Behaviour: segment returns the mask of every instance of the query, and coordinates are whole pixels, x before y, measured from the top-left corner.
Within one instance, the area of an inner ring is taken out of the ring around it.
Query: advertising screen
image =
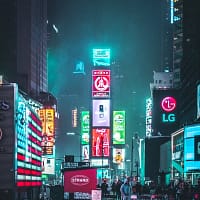
[[[200,118],[200,83],[197,87],[197,119]]]
[[[125,149],[113,148],[113,163],[119,164],[119,165],[123,163],[125,160]]]
[[[17,171],[16,182],[17,186],[39,186],[42,184],[41,177],[41,171],[42,159],[41,154],[42,156],[41,141],[42,141],[41,122],[38,116],[32,110],[28,108],[23,98],[19,96],[19,97],[16,120],[17,145],[16,152],[16,159],[17,157],[16,165]]]
[[[110,66],[110,49],[93,49],[93,64],[95,67],[98,66],[106,66],[106,67]]]
[[[77,192],[91,193],[92,190],[96,189],[97,181],[97,174],[96,169],[78,169],[80,170],[66,171],[64,173],[64,192],[68,192],[72,193]]]
[[[179,127],[179,120],[178,109],[179,105],[178,96],[178,91],[173,89],[163,90],[159,90],[155,89],[157,90],[153,90],[153,100],[152,119],[152,136],[163,135],[161,136],[166,136],[177,130]]]
[[[38,113],[41,121],[42,123],[42,147],[43,155],[52,155],[53,153],[53,147],[55,143],[55,110],[52,108],[47,108],[49,109],[43,108],[45,109],[39,109]]]
[[[81,144],[85,145],[89,144],[89,140],[90,126],[90,120],[89,111],[82,111],[81,114]]]
[[[55,173],[55,158],[42,157],[42,174],[49,174],[54,175]]]
[[[92,156],[95,157],[99,157],[103,156],[106,157],[110,156],[110,129],[101,128],[97,128],[92,130]]]
[[[103,167],[101,166],[105,167],[108,167],[109,166],[109,162],[108,158],[93,158],[89,160],[91,161],[91,167]]]
[[[89,158],[89,145],[82,145],[82,159],[85,160],[89,160],[90,156]]]
[[[189,126],[185,127],[184,132],[184,172],[187,172],[193,170],[199,170],[200,162],[200,125],[191,125],[193,126]]]
[[[125,111],[113,111],[113,144],[125,144]]]
[[[148,137],[152,135],[152,100],[153,99],[149,98],[147,99],[146,100],[146,136]]]
[[[94,100],[92,101],[93,105],[93,112],[92,116],[93,114],[92,123],[93,127],[109,127],[110,125],[110,100]]]
[[[92,97],[102,97],[107,98],[105,97],[110,97],[110,70],[92,70]]]

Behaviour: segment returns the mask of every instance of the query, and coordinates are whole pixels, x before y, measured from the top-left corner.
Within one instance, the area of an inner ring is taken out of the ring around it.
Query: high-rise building
[[[173,63],[174,81],[174,87],[179,88],[180,86],[180,76],[181,64],[183,53],[182,40],[183,42],[183,27],[182,23],[183,19],[183,0],[170,0],[171,16],[171,22],[173,25]]]
[[[169,0],[165,0],[160,2],[161,6],[161,66],[160,70],[163,72],[172,72],[173,70],[173,50],[172,52],[173,46],[173,26],[170,22],[170,14],[171,16],[170,7],[170,2]]]
[[[45,0],[1,0],[0,3],[0,24],[1,28],[0,37],[0,73],[10,82],[14,82],[18,83],[20,89],[27,93],[29,95],[33,97],[37,96],[40,91],[47,92],[47,66],[46,62],[47,36],[46,26],[47,18],[47,1]]]
[[[189,124],[195,122],[197,119],[197,105],[199,105],[199,93],[197,93],[197,89],[200,84],[200,45],[199,47],[200,41],[200,28],[198,19],[200,18],[199,7],[198,1],[194,1],[184,0],[183,7],[183,57],[181,65],[181,93],[180,118],[182,124]]]

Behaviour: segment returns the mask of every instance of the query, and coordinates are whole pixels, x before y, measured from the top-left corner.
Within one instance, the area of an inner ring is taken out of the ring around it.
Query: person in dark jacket
[[[103,180],[103,183],[101,184],[102,196],[105,197],[108,192],[108,185],[106,181],[107,180]]]

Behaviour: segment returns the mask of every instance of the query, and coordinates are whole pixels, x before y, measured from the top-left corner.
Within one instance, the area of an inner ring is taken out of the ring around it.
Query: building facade
[[[0,50],[1,51],[0,58],[0,72],[9,82],[13,82],[18,83],[20,89],[30,95],[34,97],[38,95],[40,91],[46,92],[48,88],[47,81],[47,56],[46,58],[47,42],[46,38],[47,36],[46,26],[47,18],[47,4],[46,0],[42,1],[38,0],[33,0],[29,1],[23,0],[2,0],[0,3],[0,24],[4,31],[1,31],[0,36],[1,43]]]

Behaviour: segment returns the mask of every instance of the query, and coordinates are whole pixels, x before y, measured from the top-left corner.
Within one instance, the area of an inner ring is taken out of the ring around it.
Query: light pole
[[[132,137],[131,144],[131,178],[133,175],[133,149],[134,149],[133,145],[133,141],[134,137]]]

